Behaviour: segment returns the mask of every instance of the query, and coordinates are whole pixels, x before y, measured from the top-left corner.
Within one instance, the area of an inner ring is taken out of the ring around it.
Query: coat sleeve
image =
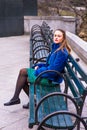
[[[42,72],[48,70],[55,70],[60,72],[64,69],[65,63],[65,62],[67,58],[64,52],[60,51],[53,53],[50,58],[50,63],[47,67],[43,67],[39,68],[35,71],[35,75],[37,76]],[[51,73],[47,73],[42,76],[43,77],[48,77],[52,78],[52,77],[56,76],[52,71]]]

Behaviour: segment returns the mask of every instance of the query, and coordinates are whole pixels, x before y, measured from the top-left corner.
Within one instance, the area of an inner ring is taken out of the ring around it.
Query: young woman
[[[53,39],[52,50],[47,59],[47,60],[46,64],[41,64],[43,63],[35,65],[33,69],[31,68],[24,68],[20,70],[16,85],[16,88],[13,96],[9,102],[3,104],[6,106],[8,106],[18,104],[20,103],[20,100],[19,95],[22,89],[23,89],[25,93],[26,93],[28,97],[29,95],[29,87],[28,83],[30,82],[34,82],[37,76],[42,72],[48,70],[55,70],[61,72],[63,71],[65,64],[67,60],[68,54],[69,54],[71,50],[66,40],[66,36],[65,31],[61,30],[62,29],[57,29],[54,33]],[[62,78],[61,78],[57,76],[56,78],[56,74],[52,72],[51,73],[47,73],[42,76],[43,77],[48,79],[54,81],[61,83],[62,82]],[[27,106],[28,108],[28,103]],[[26,106],[25,107],[26,109]]]

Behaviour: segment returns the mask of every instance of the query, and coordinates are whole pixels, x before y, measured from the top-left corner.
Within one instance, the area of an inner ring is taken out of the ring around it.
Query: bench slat
[[[68,71],[73,81],[76,85],[76,86],[81,94],[83,94],[83,93],[85,89],[85,88],[79,78],[77,78],[76,74],[75,74],[69,64],[66,64]]]
[[[74,66],[76,70],[77,72],[78,70],[78,72],[81,76],[84,82],[85,81],[87,84],[87,75],[83,70],[74,59],[70,54],[68,57],[71,62]]]
[[[38,87],[37,85],[36,94],[36,98],[38,103],[40,99],[46,95],[52,92],[60,91],[61,90],[57,89],[57,87],[48,86],[43,86],[43,87],[39,85]],[[42,109],[41,106],[38,112],[38,117],[39,123],[48,113],[49,115],[49,112],[47,104],[49,104],[47,100],[42,104]],[[47,123],[47,124],[51,124],[52,126],[52,120],[48,120]],[[58,87],[59,88],[59,85]],[[50,103],[51,103],[51,102],[50,101]],[[42,115],[42,113],[43,113],[43,114]],[[56,120],[55,119],[55,121],[56,121]]]

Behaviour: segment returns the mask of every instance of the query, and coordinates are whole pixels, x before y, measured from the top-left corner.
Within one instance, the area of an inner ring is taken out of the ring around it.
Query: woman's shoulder
[[[64,48],[57,51],[59,53],[65,54],[63,53],[68,54],[68,52],[66,48]]]
[[[68,52],[66,48],[62,49],[64,50],[59,49],[61,50],[57,51],[57,55],[58,55],[62,56],[67,57],[69,53]]]

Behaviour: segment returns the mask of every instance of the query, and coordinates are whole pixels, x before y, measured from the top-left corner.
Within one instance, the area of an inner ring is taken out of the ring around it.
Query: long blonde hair
[[[65,47],[69,53],[71,52],[71,48],[66,39],[66,35],[65,31],[61,29],[58,29],[54,31],[60,30],[58,31],[61,31],[63,35],[63,40],[60,46],[56,51],[61,50],[63,50]]]

